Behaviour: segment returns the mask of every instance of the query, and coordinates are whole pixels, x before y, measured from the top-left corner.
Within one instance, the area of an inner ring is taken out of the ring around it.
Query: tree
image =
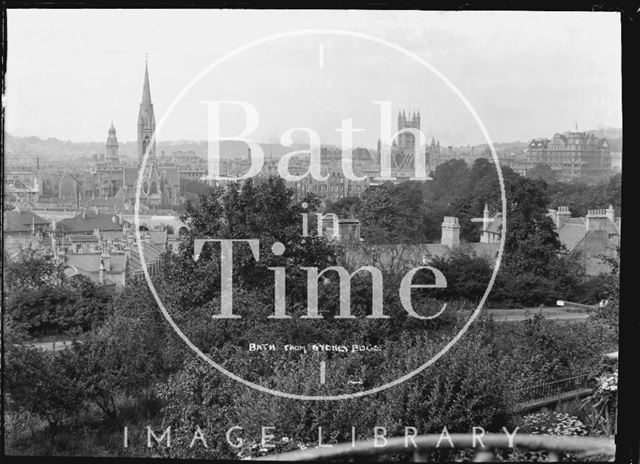
[[[485,258],[461,252],[456,252],[449,257],[445,258],[436,257],[430,265],[441,271],[446,276],[447,282],[447,287],[439,292],[439,297],[449,299],[467,299],[477,303],[484,294],[492,274],[491,266]]]
[[[257,263],[247,244],[234,245],[234,286],[253,289],[273,286],[273,272],[268,267],[287,265],[287,290],[299,287],[300,266],[316,266],[321,269],[336,263],[337,245],[323,237],[318,237],[310,223],[308,236],[302,236],[301,220],[303,212],[312,217],[319,206],[317,198],[310,196],[306,198],[307,208],[293,201],[293,192],[286,187],[282,178],[270,177],[256,186],[250,178],[241,185],[233,182],[225,189],[217,189],[199,197],[198,202],[188,202],[182,220],[190,225],[189,232],[181,240],[179,256],[171,259],[168,266],[169,281],[173,283],[172,288],[176,290],[175,296],[198,307],[208,302],[220,291],[220,247],[214,243],[205,246],[197,262],[193,261],[193,244],[195,239],[259,239],[260,259]],[[285,252],[280,256],[274,255],[271,248],[276,241],[285,245]]]
[[[550,266],[562,248],[552,220],[547,214],[548,199],[546,189],[546,184],[542,181],[519,177],[515,182],[507,186],[508,218],[505,252],[509,268],[516,273],[529,271],[539,275],[550,275]]]
[[[349,218],[353,217],[357,218],[362,203],[360,197],[344,197],[333,202],[328,201],[324,209],[324,213],[334,213],[340,218]]]
[[[4,378],[6,389],[14,408],[23,408],[37,415],[48,423],[50,433],[53,439],[66,418],[77,413],[83,406],[84,393],[76,374],[76,367],[67,354],[44,352],[33,347],[6,345]]]
[[[575,181],[569,183],[557,182],[549,185],[550,207],[555,208],[559,206],[567,206],[574,216],[585,216],[590,209],[601,209],[608,208],[611,204],[616,211],[616,215],[621,215],[621,174],[616,174],[607,181],[594,185],[589,185],[584,182]]]
[[[538,163],[533,167],[527,170],[526,175],[529,178],[542,180],[548,184],[552,183],[556,181],[556,174],[549,164],[542,163]]]
[[[6,291],[10,291],[14,289],[37,288],[45,285],[58,286],[62,286],[66,280],[64,272],[66,268],[63,262],[59,262],[51,255],[47,255],[38,250],[28,249],[21,250],[15,260],[4,260],[5,265],[4,284]]]
[[[57,286],[45,283],[49,280],[43,278],[39,279],[40,286],[34,287],[15,287],[6,298],[7,311],[11,314],[15,321],[24,324],[31,335],[67,334],[86,331],[99,326],[110,311],[112,296],[107,290],[96,285],[84,276],[76,275],[65,281],[65,285]]]
[[[554,225],[547,213],[548,202],[547,185],[544,181],[518,177],[506,184],[506,193],[508,206],[507,217],[508,221],[504,252],[504,259],[491,299],[509,305],[534,305],[553,302],[557,299],[566,298],[573,293],[583,273],[575,257],[568,255],[564,247],[560,242]]]
[[[356,217],[362,222],[362,234],[366,243],[371,244],[414,243],[423,242],[427,239],[422,226],[426,222],[423,188],[422,184],[417,182],[404,182],[398,185],[387,183],[380,186],[371,186],[364,191],[356,210]]]

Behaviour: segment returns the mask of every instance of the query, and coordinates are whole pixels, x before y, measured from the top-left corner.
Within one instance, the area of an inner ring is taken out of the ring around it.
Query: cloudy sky
[[[375,101],[390,101],[394,123],[398,110],[421,111],[421,128],[429,140],[434,136],[445,146],[484,143],[482,133],[462,102],[436,74],[398,51],[367,39],[326,33],[319,33],[270,40],[234,55],[193,82],[195,77],[224,55],[248,43],[274,34],[304,29],[330,28],[367,34],[398,45],[430,63],[462,93],[477,112],[494,141],[512,141],[552,135],[557,131],[621,126],[620,20],[618,13],[508,12],[437,12],[178,10],[10,10],[8,18],[8,53],[5,104],[6,130],[13,135],[32,135],[76,141],[103,141],[112,120],[122,141],[134,140],[147,52],[156,121],[164,120],[159,140],[207,139],[207,111],[203,101],[228,100],[248,102],[258,110],[260,122],[251,139],[264,142],[276,142],[287,129],[304,127],[314,129],[325,143],[339,143],[340,120],[352,118],[356,128],[364,129],[353,137],[356,145],[374,147],[380,132],[380,106]],[[234,135],[244,128],[244,114],[236,107],[223,108],[222,134]],[[296,141],[308,140],[301,131],[293,136]],[[178,95],[191,83],[192,87],[177,101]]]

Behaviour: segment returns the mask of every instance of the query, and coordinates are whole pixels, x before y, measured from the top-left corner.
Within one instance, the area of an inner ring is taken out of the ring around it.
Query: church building
[[[146,62],[142,95],[138,114],[137,133],[137,159],[136,166],[131,166],[119,159],[116,130],[112,122],[108,132],[105,155],[98,161],[90,174],[93,185],[92,202],[100,201],[130,209],[135,201],[138,177],[145,154],[149,148],[149,155],[145,163],[141,188],[140,199],[141,204],[150,208],[169,208],[180,203],[180,180],[178,168],[174,166],[161,166],[156,156],[156,146],[155,141],[151,142],[156,128],[155,117],[150,89],[148,67]]]

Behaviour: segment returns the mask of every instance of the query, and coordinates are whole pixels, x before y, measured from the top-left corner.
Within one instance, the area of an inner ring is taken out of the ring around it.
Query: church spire
[[[140,105],[138,120],[138,164],[140,165],[150,143],[151,145],[149,155],[149,159],[155,159],[155,141],[151,143],[155,130],[155,117],[153,108],[153,104],[151,100],[149,80],[148,64],[145,59],[145,72],[143,84],[143,90],[142,99]]]
[[[145,71],[143,87],[142,101],[141,103],[143,104],[148,103],[146,104],[151,104],[151,100],[150,89],[148,71],[148,63],[146,59],[145,61]]]

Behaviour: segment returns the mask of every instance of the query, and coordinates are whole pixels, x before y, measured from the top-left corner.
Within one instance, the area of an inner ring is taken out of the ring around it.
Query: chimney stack
[[[593,210],[588,210],[586,218],[586,227],[587,231],[598,230],[606,229],[606,223],[609,218],[609,210],[601,209],[595,209]]]
[[[102,286],[105,282],[105,266],[103,261],[101,258],[99,269],[99,277],[98,275],[99,282]]]
[[[611,204],[610,204],[607,210],[606,211],[607,217],[611,222],[615,224],[615,210]]]
[[[571,214],[568,207],[566,206],[559,206],[555,214],[556,219],[555,224],[556,222],[556,229],[561,229],[559,228],[563,225],[565,217],[566,218],[570,218]]]
[[[343,243],[352,244],[358,244],[361,242],[360,233],[360,221],[356,219],[341,219],[338,226],[339,234],[339,241]]]
[[[441,244],[447,246],[452,249],[459,247],[460,243],[460,227],[459,222],[457,217],[445,216],[442,225],[442,229]]]

